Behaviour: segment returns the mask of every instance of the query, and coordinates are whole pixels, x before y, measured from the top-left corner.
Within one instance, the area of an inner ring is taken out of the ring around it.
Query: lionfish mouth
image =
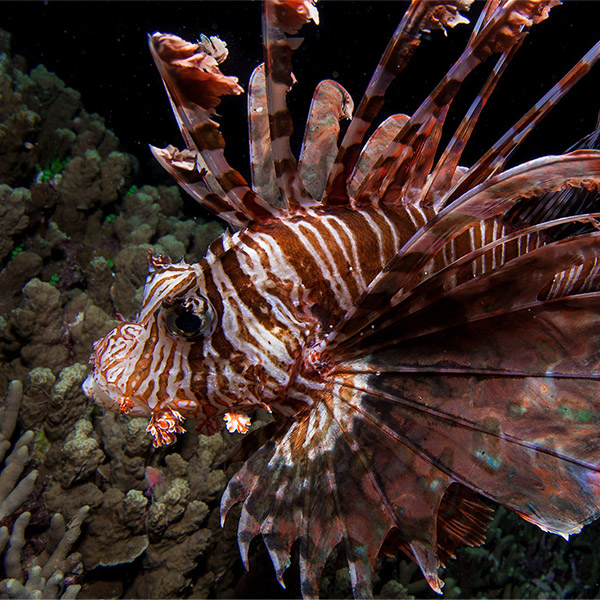
[[[115,386],[111,386],[115,390],[111,390],[109,386],[105,385],[99,385],[97,378],[98,373],[94,370],[88,375],[83,384],[82,388],[86,396],[98,404],[105,408],[110,408],[114,403],[117,398],[121,395]]]
[[[133,416],[148,416],[150,412],[144,403],[126,395],[115,385],[107,382],[100,372],[94,369],[87,377],[82,385],[82,388],[86,396],[102,407],[108,409],[113,410],[116,404],[118,405],[121,413]]]

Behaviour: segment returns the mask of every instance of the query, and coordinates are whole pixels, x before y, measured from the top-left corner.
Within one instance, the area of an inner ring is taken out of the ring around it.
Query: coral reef
[[[213,530],[218,530],[217,505],[226,479],[223,467],[229,448],[220,435],[209,438],[190,433],[183,445],[161,455],[153,451],[144,419],[125,419],[92,406],[81,390],[93,342],[114,326],[114,314],[133,315],[138,309],[141,290],[146,274],[148,249],[178,259],[196,260],[223,228],[218,223],[187,216],[179,190],[173,186],[134,185],[136,158],[118,151],[118,140],[98,115],[91,115],[82,108],[79,95],[41,65],[27,73],[22,59],[10,57],[10,36],[1,32],[0,89],[4,99],[0,111],[0,226],[6,234],[0,243],[0,392],[7,392],[2,418],[1,456],[16,441],[0,475],[0,535],[4,564],[2,594],[12,597],[59,597],[178,596],[198,582],[190,577],[214,543]],[[208,569],[200,573],[206,590],[215,584],[216,575]],[[125,567],[128,575],[115,577]]]
[[[6,393],[0,416],[0,597],[195,597],[298,597],[297,570],[285,574],[286,590],[279,588],[264,546],[256,540],[250,550],[251,573],[246,573],[238,556],[234,523],[240,507],[234,508],[221,530],[218,512],[220,493],[236,465],[226,466],[238,435],[201,436],[190,430],[176,445],[160,451],[153,450],[144,419],[127,419],[92,406],[80,389],[92,343],[113,327],[117,313],[130,318],[137,310],[147,267],[148,248],[175,259],[198,260],[223,226],[197,216],[175,186],[149,186],[136,179],[137,158],[119,151],[119,142],[100,116],[84,111],[79,94],[42,66],[27,71],[23,59],[10,55],[10,36],[0,30],[0,282],[0,398]],[[462,551],[445,573],[445,597],[589,597],[597,594],[600,564],[593,540],[598,527],[591,525],[569,545],[559,538],[538,532],[501,508],[490,528],[486,546]],[[414,564],[401,557],[380,559],[375,580],[377,598],[433,597]],[[348,569],[334,551],[327,565],[321,586],[322,597],[351,597]]]
[[[183,202],[176,186],[133,186],[138,159],[118,151],[118,141],[99,115],[85,112],[78,93],[40,65],[26,74],[22,59],[10,57],[10,36],[4,32],[0,37],[0,90],[3,100],[0,110],[0,227],[4,234],[0,243],[0,354],[0,392],[13,377],[25,380],[29,369],[49,368],[55,376],[75,362],[85,363],[91,351],[91,343],[114,325],[113,314],[134,315],[138,307],[140,289],[146,274],[148,248],[176,259],[200,257],[209,242],[223,230],[220,225],[185,216]]]

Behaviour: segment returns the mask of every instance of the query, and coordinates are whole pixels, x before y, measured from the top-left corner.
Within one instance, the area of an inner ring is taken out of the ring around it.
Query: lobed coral
[[[25,385],[11,384],[2,420],[3,431],[11,425],[21,435],[0,476],[2,532],[0,539],[6,548],[4,593],[10,596],[74,597],[83,582],[86,595],[113,596],[124,594],[175,596],[193,583],[189,575],[212,543],[212,533],[207,524],[226,479],[222,467],[226,452],[221,436],[199,441],[192,435],[186,457],[173,451],[166,457],[153,453],[143,420],[124,420],[93,408],[80,390],[93,341],[114,325],[114,313],[135,314],[147,266],[148,249],[177,258],[199,256],[222,229],[221,225],[184,216],[180,193],[174,186],[133,186],[137,159],[117,151],[118,141],[99,116],[88,114],[81,105],[79,95],[42,66],[25,73],[23,61],[10,55],[10,36],[1,32],[0,87],[4,98],[0,113],[0,226],[7,234],[0,243],[0,392],[7,391],[10,379],[19,378]],[[130,576],[115,587],[113,571],[126,564]],[[160,485],[151,486],[147,476],[151,469],[164,473]],[[0,442],[3,453],[7,450],[12,430]],[[71,586],[65,586],[56,574],[61,568]]]
[[[25,73],[22,59],[11,59],[10,36],[4,31],[0,36],[0,88],[3,98],[0,114],[0,227],[5,234],[0,241],[0,357],[0,391],[12,377],[25,378],[29,369],[50,368],[55,376],[64,368],[76,362],[85,363],[91,351],[91,343],[115,324],[112,315],[119,313],[130,316],[136,312],[140,286],[145,278],[147,249],[177,258],[198,256],[222,229],[215,223],[185,217],[179,191],[173,186],[132,186],[137,164],[133,156],[117,151],[118,141],[99,115],[87,113],[81,105],[79,94],[41,66]]]

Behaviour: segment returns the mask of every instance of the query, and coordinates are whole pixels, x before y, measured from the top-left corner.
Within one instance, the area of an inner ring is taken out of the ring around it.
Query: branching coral
[[[89,511],[89,507],[85,506],[80,509],[69,523],[65,526],[64,518],[59,514],[54,515],[45,537],[46,550],[34,560],[26,577],[22,569],[23,549],[26,543],[25,530],[31,517],[30,512],[24,512],[15,520],[4,562],[7,579],[3,581],[4,589],[10,598],[76,598],[81,586],[77,584],[69,584],[64,574],[80,570],[80,558],[78,554],[71,554],[71,549],[81,534],[81,526]]]
[[[0,477],[0,521],[11,515],[22,506],[31,493],[37,477],[37,471],[33,470],[24,478],[19,480],[29,460],[30,455],[29,446],[33,439],[33,432],[29,431],[21,436],[6,459]],[[12,381],[10,386],[1,411],[1,419],[2,425],[0,433],[0,461],[4,460],[6,453],[10,447],[10,440],[13,434],[22,400],[22,385],[20,381]]]
[[[26,560],[25,556],[31,556],[31,542],[26,533],[33,513],[29,510],[19,512],[29,501],[38,477],[38,470],[31,470],[22,478],[23,472],[30,467],[30,456],[34,435],[32,431],[28,431],[20,436],[8,456],[4,459],[14,433],[23,394],[21,381],[12,381],[0,410],[0,461],[4,461],[0,477],[0,523],[7,523],[0,528],[0,556],[4,554],[3,565],[4,577],[0,582],[0,589],[10,598],[75,598],[81,586],[67,581],[64,576],[80,571],[80,556],[70,553],[81,532],[81,526],[89,511],[87,506],[80,508],[66,527],[63,515],[57,513],[52,517],[48,530],[39,537],[38,542],[44,549],[35,556]]]

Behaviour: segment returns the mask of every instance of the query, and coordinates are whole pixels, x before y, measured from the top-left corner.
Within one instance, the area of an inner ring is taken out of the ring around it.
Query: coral
[[[190,209],[176,186],[133,185],[138,159],[120,152],[117,137],[107,129],[101,116],[85,112],[78,94],[41,65],[26,73],[23,60],[10,58],[8,34],[0,36],[0,225],[5,232],[0,245],[0,392],[10,389],[0,419],[0,460],[17,439],[0,477],[2,523],[0,542],[10,549],[9,585],[3,582],[1,596],[74,596],[83,584],[86,596],[152,595],[173,596],[195,585],[212,591],[225,565],[240,562],[232,546],[214,554],[222,534],[218,521],[218,499],[226,480],[223,465],[231,444],[218,435],[210,438],[189,433],[184,445],[161,455],[153,450],[145,419],[126,419],[91,406],[80,390],[93,342],[114,326],[115,313],[135,314],[146,274],[148,250],[193,262],[203,255],[208,244],[223,231],[222,225],[183,212]],[[123,568],[128,573],[116,585],[111,570]],[[24,382],[9,385],[16,376]]]
[[[145,430],[147,425],[147,419],[127,419],[113,413],[106,413],[97,421],[98,429],[104,451],[108,459],[108,463],[100,467],[102,477],[112,485],[125,493],[131,489],[138,489],[145,490],[144,476],[146,463],[150,456],[151,448],[151,441]]]
[[[227,480],[225,472],[217,467],[223,464],[231,449],[232,440],[227,444],[220,433],[210,436],[198,435],[197,447],[194,453],[186,465],[185,470],[181,470],[181,476],[185,475],[192,484],[192,492],[198,497],[210,500],[217,499]]]
[[[89,284],[87,292],[89,297],[95,306],[99,308],[106,314],[110,314],[113,309],[110,293],[110,289],[114,275],[113,271],[114,263],[112,260],[108,260],[102,256],[95,256],[90,260],[88,264],[83,266],[85,277]],[[84,321],[89,320],[89,316],[84,319]],[[95,328],[96,331],[100,328]]]
[[[0,483],[0,520],[12,514],[23,505],[32,491],[37,477],[37,471],[33,470],[26,477],[19,481],[19,478],[29,461],[29,452],[27,444],[31,442],[33,436],[30,431],[20,437],[17,446],[8,457],[2,472]]]
[[[18,417],[22,400],[22,383],[19,381],[13,381],[9,386],[7,394],[2,404],[0,411],[0,461],[4,458],[5,453],[10,443],[9,441],[14,432]]]
[[[159,222],[161,207],[158,201],[159,195],[157,190],[148,186],[144,187],[127,196],[123,203],[122,211],[116,218],[114,222],[115,233],[122,242],[134,244],[147,244],[155,233]]]
[[[115,324],[115,319],[107,314],[105,310],[95,304],[87,294],[82,293],[77,295],[64,306],[63,313],[63,322],[72,360],[87,363],[94,342],[99,331],[108,332]]]
[[[222,225],[184,216],[184,203],[176,186],[131,185],[136,172],[137,158],[118,151],[118,141],[99,115],[87,113],[81,105],[79,95],[41,65],[26,74],[22,60],[12,60],[10,54],[10,36],[4,32],[2,39],[3,52],[0,58],[0,91],[4,99],[0,111],[0,226],[7,233],[0,242],[0,366],[0,393],[11,378],[26,378],[28,370],[40,367],[51,369],[55,376],[74,362],[84,362],[91,353],[91,344],[111,327],[114,313],[131,316],[138,310],[141,289],[147,270],[147,249],[179,259],[193,260],[202,254],[213,237],[222,232]]]
[[[486,544],[479,548],[462,549],[458,553],[458,562],[446,571],[445,597],[526,597],[530,598],[565,597],[591,598],[596,592],[596,583],[600,568],[600,559],[595,551],[598,524],[591,524],[568,543],[564,539],[541,531],[526,529],[517,516],[503,508],[499,508],[489,529]]]
[[[141,303],[141,291],[147,270],[148,244],[128,245],[115,256],[115,266],[116,272],[110,290],[110,297],[118,313],[128,317],[136,314]]]
[[[9,321],[17,335],[24,341],[20,353],[25,365],[29,367],[34,367],[43,365],[57,371],[68,363],[68,349],[61,344],[64,334],[60,318],[60,292],[49,284],[34,277],[23,287],[23,298],[22,305],[9,313]]]
[[[0,181],[12,185],[26,183],[41,173],[40,181],[50,174],[48,181],[52,182],[59,173],[58,165],[65,165],[70,155],[82,156],[87,149],[97,148],[103,158],[118,146],[114,135],[107,131],[100,117],[86,113],[81,106],[79,93],[65,85],[61,80],[42,65],[36,67],[28,74],[22,72],[15,63],[10,60],[10,38],[5,33],[3,37],[4,53],[0,65],[0,94],[3,100],[0,110]]]
[[[224,230],[222,225],[215,221],[205,223],[200,223],[196,226],[192,248],[190,252],[192,256],[200,257],[205,255],[208,245],[217,237],[222,234]]]
[[[0,477],[0,521],[12,514],[21,507],[31,493],[37,477],[37,471],[33,470],[25,477],[19,481],[22,474],[29,461],[30,453],[29,446],[33,439],[33,432],[29,431],[21,436],[6,459]],[[22,399],[22,385],[20,381],[13,381],[10,385],[2,406],[0,413],[2,425],[0,433],[0,461],[4,460],[7,451],[10,447],[10,440],[13,435]]]
[[[58,226],[75,240],[79,241],[84,238],[93,239],[96,232],[81,227],[87,216],[92,211],[110,204],[118,199],[119,193],[126,189],[132,167],[131,159],[126,155],[114,152],[103,159],[97,150],[87,150],[83,156],[73,158],[67,165],[56,188],[60,198],[55,216]]]
[[[8,544],[4,562],[5,573],[8,577],[0,583],[9,598],[76,598],[81,586],[77,584],[67,584],[66,589],[62,592],[66,582],[65,573],[74,573],[80,570],[80,556],[76,553],[71,554],[71,550],[81,533],[81,526],[89,511],[89,507],[83,506],[66,526],[62,515],[55,514],[44,537],[45,551],[34,559],[27,575],[22,571],[23,549],[26,544],[25,530],[31,517],[30,512],[24,512],[15,520]]]
[[[109,485],[102,496],[102,503],[94,510],[80,548],[86,570],[132,563],[140,555],[143,568],[135,577],[127,594],[139,597],[155,596],[172,597],[182,592],[191,582],[188,574],[197,568],[199,559],[211,546],[213,532],[205,525],[211,509],[205,501],[213,501],[223,486],[225,473],[211,466],[214,461],[221,462],[224,443],[212,441],[193,451],[189,461],[176,453],[169,453],[165,458],[165,466],[158,469],[143,466],[151,454],[151,441],[145,430],[147,423],[144,419],[126,420],[109,412],[100,419],[100,433],[109,463],[98,466],[98,472]],[[152,487],[148,487],[146,471],[156,473]],[[208,461],[203,466],[199,464],[203,459]]]
[[[38,434],[28,432],[20,441],[8,468],[0,477],[0,482],[7,481],[12,469],[11,482],[19,478],[21,470],[28,464],[31,447],[45,479],[45,487],[40,497],[46,510],[72,515],[73,523],[65,540],[79,537],[81,520],[87,514],[86,527],[75,555],[63,552],[58,561],[52,536],[58,517],[53,517],[50,532],[37,534],[35,540],[47,549],[25,568],[24,557],[30,554],[28,536],[22,532],[30,526],[31,511],[23,512],[16,520],[11,533],[2,531],[6,542],[10,539],[12,568],[6,570],[11,583],[4,586],[9,597],[27,594],[29,589],[51,596],[63,588],[60,573],[83,573],[130,564],[140,557],[143,569],[136,572],[127,590],[127,595],[172,597],[181,593],[193,583],[190,574],[196,570],[201,558],[214,549],[213,529],[218,529],[218,496],[225,482],[225,473],[219,468],[230,448],[219,435],[208,437],[189,434],[184,448],[187,458],[173,451],[164,456],[164,465],[157,468],[144,467],[152,455],[151,440],[147,433],[145,419],[125,419],[111,413],[101,417],[97,436],[88,418],[81,418],[60,434],[51,428],[46,436],[48,416],[34,408],[62,399],[66,406],[74,402],[68,399],[83,371],[81,364],[63,370],[57,379],[50,369],[39,367],[28,373],[26,405],[22,420],[38,430]],[[7,430],[16,423],[22,396],[21,385],[17,383],[11,385],[2,422]],[[38,474],[34,473],[19,483],[18,501],[12,505],[27,503]],[[214,571],[207,570],[202,579],[208,589],[215,581]],[[109,584],[99,579],[89,589],[104,590]],[[78,588],[68,588],[66,594],[74,594]],[[150,487],[150,478],[145,476],[151,472],[155,474]],[[43,565],[59,563],[60,569]],[[78,510],[85,502],[85,510]]]
[[[102,505],[96,510],[80,549],[84,563],[85,569],[93,569],[99,566],[113,566],[125,563],[130,563],[146,551],[149,543],[143,524],[147,509],[148,500],[141,491],[133,490],[129,491],[126,495],[117,488],[110,488],[103,495]]]
[[[132,589],[137,597],[146,597],[150,595],[157,595],[161,597],[173,597],[180,594],[190,582],[185,576],[196,567],[199,556],[208,548],[211,535],[210,529],[200,527],[209,514],[209,508],[204,502],[197,500],[190,500],[191,492],[188,480],[181,478],[174,478],[167,485],[162,484],[164,491],[158,494],[148,510],[148,529],[151,543],[143,557],[143,563],[147,571],[144,575],[135,579]]]
[[[0,184],[0,228],[5,234],[0,240],[0,261],[3,261],[6,257],[13,249],[14,244],[13,239],[21,233],[29,224],[29,218],[26,213],[26,205],[30,202],[31,198],[29,190],[22,188],[13,189],[5,184]]]
[[[87,480],[104,460],[104,452],[100,449],[98,440],[92,435],[93,431],[92,425],[88,420],[80,419],[75,424],[73,433],[68,434],[62,447],[61,454],[54,478],[64,488],[68,488],[78,481]],[[59,381],[57,386],[61,386]]]
[[[28,372],[25,386],[26,390],[24,396],[20,416],[22,425],[27,429],[42,428],[50,409],[49,402],[52,387],[56,381],[56,377],[50,369],[46,367],[37,367]]]
[[[87,366],[76,363],[61,370],[57,378],[48,367],[39,367],[31,370],[28,374],[22,414],[23,423],[30,428],[43,429],[46,437],[51,441],[62,440],[71,433],[76,422],[89,415],[92,409],[91,404],[82,392],[80,388],[87,371]]]
[[[379,598],[386,599],[398,599],[413,598],[413,597],[402,584],[397,581],[392,579],[383,586],[379,595]]]
[[[33,278],[40,274],[43,267],[43,258],[36,253],[31,251],[23,250],[21,246],[16,246],[12,251],[12,256],[5,268],[0,271],[0,284],[5,291],[0,302],[4,313],[18,305],[20,299],[22,299],[22,289],[25,284]]]
[[[80,572],[80,556],[71,551],[81,532],[81,526],[90,508],[84,505],[76,513],[67,527],[61,514],[54,515],[46,532],[35,537],[35,544],[27,532],[32,518],[31,509],[36,505],[31,496],[38,478],[38,470],[31,470],[22,478],[23,472],[30,467],[30,452],[35,433],[28,430],[20,436],[3,464],[0,476],[0,524],[0,556],[4,554],[2,578],[0,582],[0,593],[9,598],[75,598],[81,585],[69,583],[67,579]],[[0,414],[2,425],[0,435],[0,462],[4,457],[14,434],[23,394],[21,381],[13,381],[0,408]],[[29,509],[16,514],[27,504]],[[41,552],[32,553],[35,548],[42,548]]]
[[[57,177],[62,171],[69,160],[70,159],[59,159],[57,154],[51,160],[41,167],[37,164],[36,167],[39,171],[36,180],[45,183],[52,181],[56,184],[59,180]]]

